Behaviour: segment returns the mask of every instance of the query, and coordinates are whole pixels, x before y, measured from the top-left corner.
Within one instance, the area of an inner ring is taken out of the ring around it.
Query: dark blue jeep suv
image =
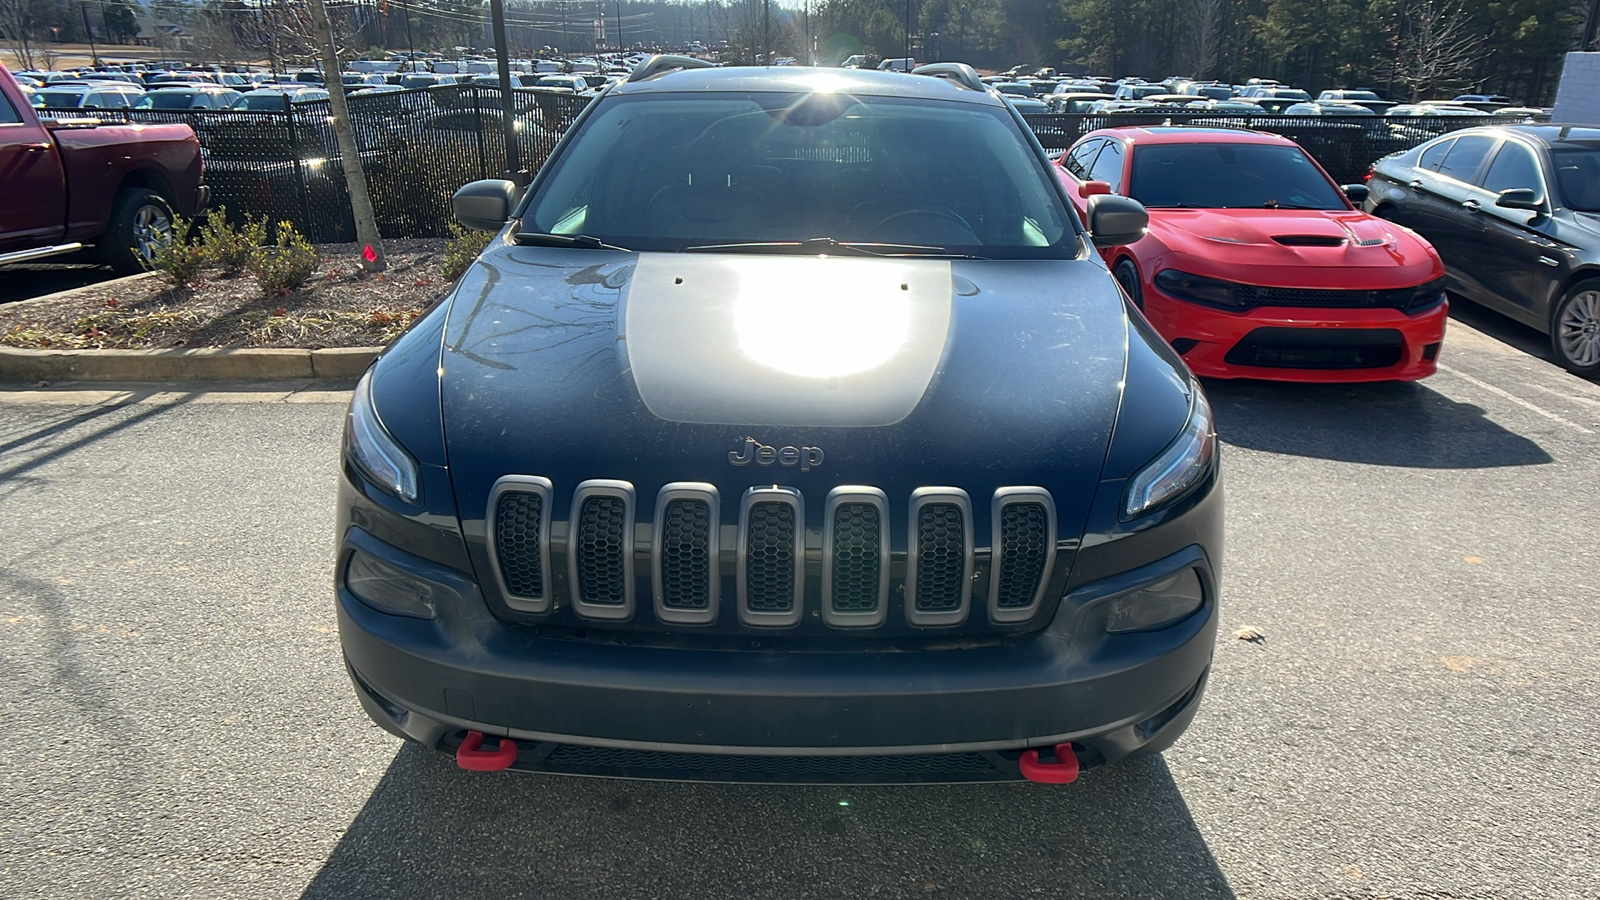
[[[508,181],[474,182],[456,195],[457,216],[496,235],[453,292],[385,351],[358,385],[348,416],[339,496],[337,602],[342,647],[362,706],[391,733],[455,754],[464,767],[637,777],[797,782],[1070,781],[1081,769],[1169,746],[1195,716],[1214,650],[1222,540],[1222,500],[1212,415],[1202,388],[1122,294],[1093,247],[1136,240],[1148,220],[1133,200],[1098,196],[1080,222],[1022,118],[963,65],[932,65],[915,74],[808,68],[705,68],[691,59],[656,58],[589,105],[525,191]]]

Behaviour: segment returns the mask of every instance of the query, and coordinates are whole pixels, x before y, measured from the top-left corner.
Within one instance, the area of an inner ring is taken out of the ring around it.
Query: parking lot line
[[[1457,377],[1549,419],[1571,428],[1583,434],[1595,434],[1592,430],[1569,420],[1505,390],[1456,370],[1443,364],[1437,366],[1438,371]]]

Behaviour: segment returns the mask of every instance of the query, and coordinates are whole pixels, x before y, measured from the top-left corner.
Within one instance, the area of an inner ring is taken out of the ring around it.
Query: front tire
[[[1143,311],[1145,306],[1138,271],[1135,265],[1131,260],[1124,258],[1117,263],[1113,270],[1113,276],[1137,308]]]
[[[1551,338],[1552,351],[1558,363],[1575,374],[1589,378],[1600,377],[1600,279],[1589,279],[1574,285],[1559,302],[1552,317]]]
[[[97,242],[98,254],[103,262],[121,275],[135,274],[149,270],[159,252],[178,238],[175,232],[175,215],[169,202],[158,193],[147,188],[132,187],[121,190],[116,196],[107,230]]]

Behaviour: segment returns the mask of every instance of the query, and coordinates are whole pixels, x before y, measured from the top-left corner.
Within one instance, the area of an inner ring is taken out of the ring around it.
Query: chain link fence
[[[351,94],[348,99],[355,136],[381,233],[388,238],[446,236],[453,219],[449,198],[460,186],[476,179],[502,176],[507,160],[500,88],[491,85],[463,84],[413,90]],[[96,110],[89,114],[106,121],[183,122],[193,126],[205,156],[205,178],[212,191],[212,207],[226,206],[231,219],[252,216],[293,222],[316,243],[354,241],[351,206],[328,100],[298,103],[283,112]],[[1373,161],[1450,131],[1476,125],[1522,121],[1502,117],[1227,116],[1201,110],[1150,113],[1030,115],[1024,117],[1046,150],[1064,150],[1085,133],[1104,127],[1178,125],[1242,128],[1278,133],[1299,143],[1340,183],[1359,182]],[[513,90],[514,126],[521,168],[535,172],[591,98],[569,94],[521,89]],[[44,115],[84,116],[85,110],[41,110]]]
[[[506,163],[506,141],[500,88],[465,83],[414,90],[352,94],[347,98],[354,134],[380,231],[385,238],[446,236],[453,218],[449,198],[460,186],[474,180],[504,175]],[[41,114],[80,117],[88,114],[106,121],[189,124],[197,134],[205,159],[205,181],[210,186],[212,209],[225,205],[231,218],[250,216],[291,221],[317,243],[355,241],[353,216],[329,100],[296,103],[287,111],[41,110]],[[569,94],[521,89],[513,91],[514,127],[521,169],[536,170],[591,98]]]

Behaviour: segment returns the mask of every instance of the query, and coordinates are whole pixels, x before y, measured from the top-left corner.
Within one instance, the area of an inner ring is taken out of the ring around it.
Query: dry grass
[[[317,248],[321,260],[310,282],[290,296],[266,300],[250,275],[225,276],[210,269],[188,288],[173,288],[153,278],[90,286],[64,300],[0,305],[0,345],[40,349],[149,349],[183,347],[286,347],[311,348],[385,345],[450,289],[442,274],[445,240],[427,239],[386,241],[387,273],[363,278],[360,270],[360,246],[327,244]]]

